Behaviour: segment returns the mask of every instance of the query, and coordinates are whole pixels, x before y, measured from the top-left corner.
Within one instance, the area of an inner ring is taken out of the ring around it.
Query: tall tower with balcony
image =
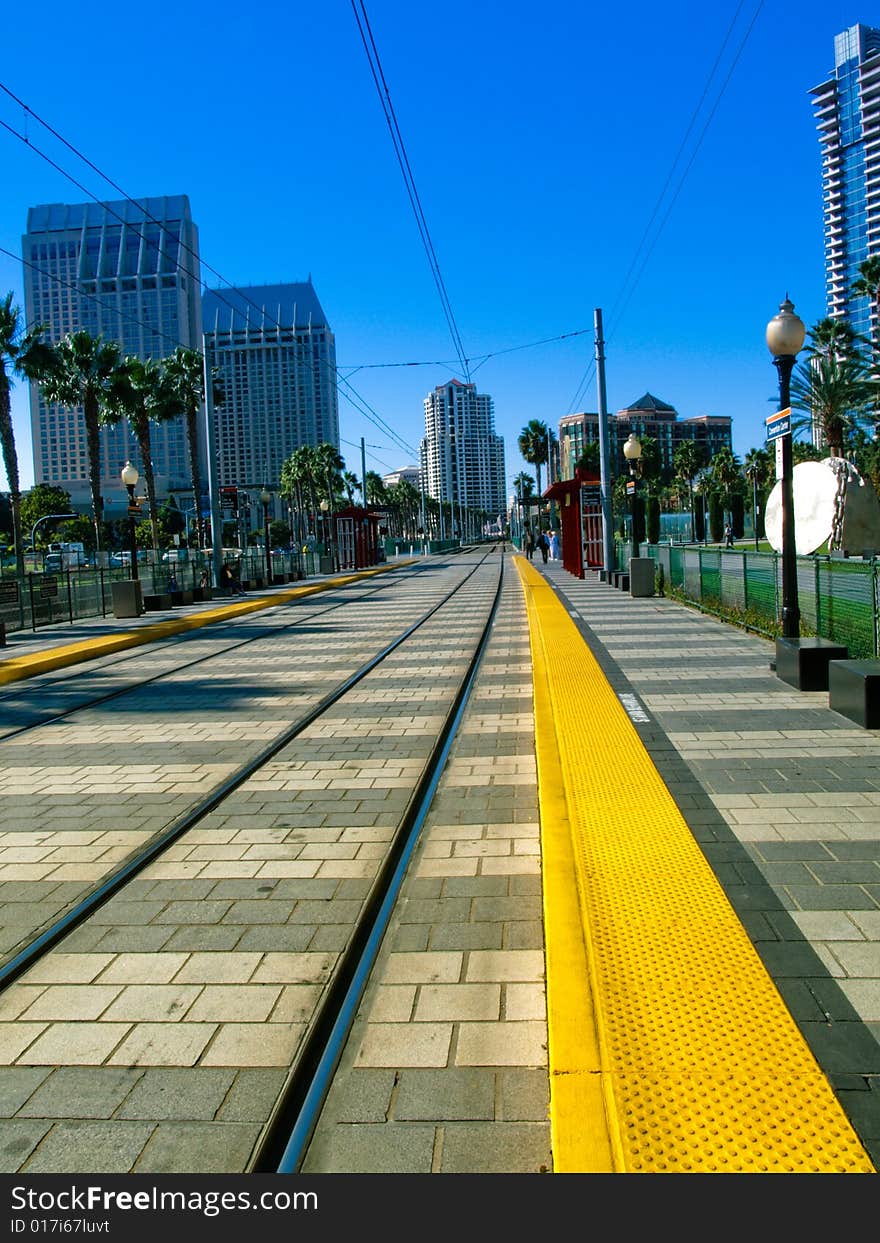
[[[834,37],[835,67],[828,79],[811,91],[822,156],[823,204],[827,314],[833,318],[846,319],[857,333],[871,337],[873,310],[867,298],[853,296],[852,285],[859,275],[859,266],[869,255],[880,253],[880,29],[857,24]]]

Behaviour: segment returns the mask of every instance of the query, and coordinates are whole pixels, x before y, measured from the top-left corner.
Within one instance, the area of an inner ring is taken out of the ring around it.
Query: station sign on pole
[[[783,452],[784,438],[791,435],[791,408],[787,407],[770,416],[765,419],[767,444],[775,443],[775,479],[780,480],[783,474]]]
[[[780,437],[791,433],[791,408],[787,407],[770,416],[765,420],[767,441],[773,441]]]

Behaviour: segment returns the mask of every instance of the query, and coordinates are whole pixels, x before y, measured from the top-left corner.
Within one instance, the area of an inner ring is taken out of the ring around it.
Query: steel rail
[[[40,958],[114,896],[131,879],[142,871],[171,845],[206,816],[340,699],[409,638],[456,595],[488,559],[488,552],[446,595],[399,635],[318,701],[313,707],[169,827],[161,833],[126,863],[90,891],[62,917],[52,923],[0,968],[0,992],[13,983]]]
[[[249,1166],[248,1173],[296,1173],[300,1169],[388,923],[406,871],[469,698],[499,604],[504,579],[502,558],[496,590],[486,621],[456,695],[377,874],[317,1012]]]
[[[95,707],[147,686],[168,676],[194,668],[202,663],[230,653],[250,644],[281,633],[306,621],[312,621],[353,601],[346,599],[309,614],[270,628],[191,661],[185,662],[91,699],[87,699],[53,715],[48,715],[16,729],[0,734],[0,747],[8,740],[19,736],[23,733],[63,719],[79,711]],[[385,578],[365,584],[364,594],[355,598],[355,602],[384,590],[410,576],[424,571],[423,566],[390,579]],[[157,639],[155,650],[169,651],[175,646],[209,637],[201,631],[192,631]],[[64,688],[80,677],[94,676],[96,669],[76,666],[73,674],[40,683],[41,687]],[[114,670],[144,655],[143,646],[129,650],[117,660],[101,666],[101,671]],[[0,695],[0,706],[8,699],[15,698],[15,692]],[[299,605],[318,598],[310,594],[295,602]],[[262,614],[249,614],[247,621],[257,623]],[[229,618],[215,623],[219,625],[244,619]],[[347,590],[356,584],[343,584],[337,590]],[[279,604],[269,606],[269,611],[283,606]],[[20,687],[20,682],[8,685]]]

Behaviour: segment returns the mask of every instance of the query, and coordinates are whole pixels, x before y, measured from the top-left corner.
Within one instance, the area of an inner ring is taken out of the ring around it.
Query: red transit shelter
[[[574,479],[556,481],[543,494],[543,499],[555,501],[559,509],[562,559],[563,567],[573,575],[583,579],[586,568],[601,568],[604,564],[600,478],[593,472],[577,469]]]
[[[385,514],[355,506],[337,510],[335,515],[336,549],[339,569],[360,569],[379,564],[381,560],[379,532],[380,521],[385,521]]]

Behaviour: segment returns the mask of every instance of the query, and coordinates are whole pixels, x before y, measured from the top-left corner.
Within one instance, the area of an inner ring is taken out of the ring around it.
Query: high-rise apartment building
[[[452,505],[484,512],[492,517],[506,510],[504,452],[504,439],[495,433],[492,397],[477,392],[475,384],[453,380],[436,388],[424,398],[425,434],[420,446],[422,486],[429,497]]]
[[[309,278],[308,282],[206,291],[201,302],[206,345],[225,394],[213,415],[221,486],[277,487],[283,461],[299,446],[326,443],[339,447],[338,408],[335,339]]]
[[[47,325],[47,339],[53,342],[70,332],[83,331],[119,344],[123,354],[156,359],[170,354],[178,346],[201,347],[201,310],[197,229],[192,220],[188,197],[182,195],[103,203],[41,205],[29,209],[23,247],[27,323]],[[68,491],[75,506],[88,507],[88,469],[83,412],[46,404],[37,386],[31,384],[30,399],[35,482],[56,484]],[[142,469],[137,443],[126,420],[101,430],[100,461],[106,517],[123,513],[128,500],[119,474],[128,459]],[[183,419],[151,427],[152,450],[157,495],[189,486],[190,470]]]
[[[867,298],[853,296],[851,286],[858,276],[859,264],[873,253],[880,253],[880,29],[857,24],[834,37],[835,65],[829,79],[811,91],[822,152],[823,201],[827,315],[846,319],[857,333],[871,336],[873,310]]]

